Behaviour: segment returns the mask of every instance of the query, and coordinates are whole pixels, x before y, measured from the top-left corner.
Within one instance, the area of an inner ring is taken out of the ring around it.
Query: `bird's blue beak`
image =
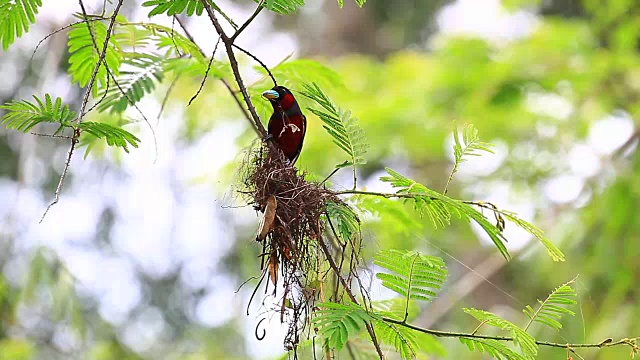
[[[268,90],[264,92],[263,91],[262,96],[269,100],[278,99],[279,97],[279,95],[277,91],[273,90]]]

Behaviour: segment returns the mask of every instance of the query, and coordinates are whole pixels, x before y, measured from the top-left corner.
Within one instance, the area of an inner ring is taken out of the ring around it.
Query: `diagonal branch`
[[[103,47],[93,71],[92,76],[86,90],[81,106],[78,119],[78,123],[82,122],[88,102],[88,100],[95,82],[100,67],[105,58],[109,42],[117,16],[124,0],[119,0],[115,8],[110,20]],[[72,157],[80,136],[80,129],[76,128],[70,142],[71,142],[70,148],[66,159],[64,167],[54,194],[54,199],[46,208],[40,220],[41,223],[51,208],[59,202],[61,191],[69,169]],[[86,20],[86,10],[82,0],[78,1]],[[85,21],[91,34],[90,24]]]
[[[253,14],[245,21],[230,38],[229,40],[233,43],[234,41],[247,27],[256,17],[262,10],[263,8],[264,0],[261,0]]]
[[[252,119],[251,115],[247,111],[238,98],[235,93],[231,86],[224,78],[219,78],[223,84],[227,89],[231,96],[233,98],[245,117],[250,123],[255,132],[260,136],[263,134]],[[175,19],[178,23],[189,40],[194,44],[195,44],[202,56],[206,58],[207,57],[205,53],[201,47],[197,45],[191,33],[189,32],[181,18],[175,15]],[[221,34],[218,41],[224,41]],[[204,2],[206,8],[206,0],[202,2]],[[216,15],[213,14],[213,10],[211,10],[214,17]]]
[[[233,41],[224,31],[215,14],[214,10],[211,5],[207,0],[201,0],[213,25],[215,28],[225,46],[226,50],[233,73],[247,107],[255,126],[258,130],[259,134],[262,138],[267,138],[268,134],[261,121],[251,100],[240,73],[238,63],[233,50]]]
[[[349,285],[340,273],[340,271],[331,254],[321,235],[317,233],[317,240],[331,268],[342,285],[350,299],[354,304],[359,304],[351,289]],[[366,326],[368,332],[380,359],[385,359],[381,349],[376,336],[375,332],[371,323],[367,323]]]
[[[90,95],[96,79],[100,67],[105,58],[106,54],[109,44],[109,40],[111,36],[117,16],[122,5],[124,0],[119,0],[117,4],[111,17],[104,42],[102,50],[100,54],[89,83],[88,84],[81,107],[80,113],[80,117],[78,119],[78,123],[82,122],[84,114],[88,101]],[[84,15],[86,16],[86,11],[82,0],[79,0],[79,3],[82,9]],[[93,33],[88,22],[87,25],[89,27],[89,31],[91,34]]]

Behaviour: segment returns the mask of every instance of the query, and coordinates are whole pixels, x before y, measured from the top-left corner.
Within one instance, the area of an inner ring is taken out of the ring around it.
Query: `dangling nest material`
[[[326,221],[328,206],[347,206],[338,196],[318,183],[307,182],[304,174],[298,174],[296,168],[289,165],[281,151],[270,151],[267,145],[252,153],[246,163],[244,179],[245,193],[257,210],[266,213],[263,220],[269,232],[262,240],[259,233],[257,240],[262,242],[263,249],[261,265],[262,275],[256,288],[254,294],[265,278],[269,289],[269,283],[283,285],[284,294],[276,295],[277,285],[273,287],[273,294],[277,296],[279,307],[271,310],[279,311],[281,321],[289,326],[284,345],[287,350],[295,349],[307,324],[316,300],[326,301],[324,279],[328,268],[325,261],[330,255],[333,264],[340,263],[340,272],[344,264],[348,279],[355,273],[354,254],[359,253],[359,247],[346,251],[342,241],[337,240],[338,246],[319,246]],[[258,324],[255,335],[260,339],[265,336],[257,334],[262,319]],[[335,255],[327,254],[329,248],[333,248]],[[345,252],[351,253],[345,260]],[[337,296],[333,290],[330,295]]]

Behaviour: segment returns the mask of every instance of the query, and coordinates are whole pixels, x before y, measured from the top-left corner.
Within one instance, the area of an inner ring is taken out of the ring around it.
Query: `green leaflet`
[[[106,24],[100,21],[92,21],[73,25],[68,34],[69,67],[68,72],[72,76],[72,81],[77,82],[81,87],[88,86],[103,49],[108,29]],[[98,94],[98,89],[103,89],[107,87],[109,74],[108,75],[107,66],[114,76],[118,76],[120,64],[122,60],[122,49],[115,36],[110,36],[106,50],[104,60],[101,64],[96,75],[97,86],[94,86],[91,90],[94,97]],[[96,43],[93,42],[94,37]]]
[[[521,328],[510,322],[490,312],[471,308],[465,308],[464,311],[474,317],[482,323],[502,329],[510,332],[515,345],[519,346],[524,359],[531,360],[535,360],[538,352],[538,346],[534,338]]]
[[[13,42],[18,38],[29,31],[29,26],[37,21],[35,16],[38,12],[38,8],[42,6],[42,0],[0,0],[0,42],[5,52]]]
[[[366,142],[366,137],[363,131],[358,124],[357,118],[353,117],[349,111],[338,108],[332,101],[320,88],[316,83],[303,85],[305,90],[301,94],[315,102],[322,109],[309,108],[310,111],[321,119],[324,123],[323,128],[333,137],[334,143],[348,155],[349,159],[343,163],[335,166],[339,168],[352,166],[355,180],[355,166],[367,163],[364,156],[369,146]]]
[[[352,303],[341,304],[328,302],[317,305],[319,309],[314,313],[315,315],[312,321],[314,325],[318,330],[319,335],[324,339],[325,345],[331,349],[341,350],[346,343],[349,337],[357,334],[366,328],[366,324],[375,318],[373,314],[368,312],[356,304]]]
[[[76,118],[76,113],[70,110],[68,105],[62,103],[62,99],[58,97],[53,101],[51,95],[46,93],[43,100],[33,94],[36,104],[25,100],[19,101],[13,101],[1,106],[0,109],[7,110],[0,122],[8,128],[23,132],[28,132],[35,126],[42,122],[48,122],[59,123],[63,126],[69,126],[69,123]]]
[[[441,289],[448,273],[444,261],[440,258],[432,256],[424,255],[414,251],[386,250],[382,250],[375,255],[373,262],[391,273],[377,273],[376,277],[381,280],[383,285],[403,296],[408,303],[408,299],[417,300],[430,301],[436,297],[436,291]]]
[[[294,14],[298,9],[304,5],[304,0],[264,0],[262,6],[267,9],[281,15],[287,15]],[[262,0],[254,0],[254,2],[258,3]]]
[[[459,338],[460,342],[466,345],[470,351],[477,351],[482,353],[486,353],[499,360],[526,360],[526,358],[507,347],[505,344],[493,339],[465,338]]]
[[[144,95],[151,93],[156,87],[156,83],[160,83],[164,77],[164,67],[168,60],[154,55],[131,53],[122,63],[129,65],[133,70],[122,71],[117,80],[119,86],[112,85],[103,93],[104,97],[98,107],[98,111],[105,111],[109,110],[113,113],[120,113],[125,111],[127,107],[140,101]]]
[[[148,16],[151,17],[157,15],[166,13],[167,16],[171,16],[180,14],[184,12],[189,16],[196,14],[199,16],[204,12],[204,4],[199,0],[150,0],[142,3],[142,7],[155,7],[149,12]]]
[[[380,180],[389,183],[394,187],[399,189],[396,193],[400,195],[409,195],[411,201],[413,201],[416,209],[423,213],[426,212],[431,219],[435,227],[443,227],[449,224],[452,213],[456,213],[460,218],[473,220],[480,225],[489,236],[503,256],[508,260],[510,256],[504,244],[506,241],[501,231],[493,224],[481,213],[471,206],[466,204],[461,201],[450,198],[398,173],[390,168],[385,168],[389,176],[381,177]]]
[[[562,328],[562,324],[558,321],[566,314],[573,316],[576,313],[566,308],[577,303],[575,299],[576,294],[571,285],[574,284],[576,279],[574,279],[557,288],[543,301],[538,300],[539,308],[534,311],[532,307],[528,305],[522,311],[530,318],[529,322],[524,329],[527,330],[534,321],[548,326],[558,331]]]

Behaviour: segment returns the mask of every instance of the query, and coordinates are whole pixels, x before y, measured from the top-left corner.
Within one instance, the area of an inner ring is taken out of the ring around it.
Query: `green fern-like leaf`
[[[512,350],[499,341],[491,339],[469,338],[460,337],[460,342],[466,345],[470,351],[476,351],[487,354],[499,360],[526,360],[526,358]]]
[[[122,71],[120,76],[117,80],[120,87],[114,85],[109,87],[106,92],[105,96],[98,108],[99,112],[109,110],[113,113],[120,113],[125,111],[129,105],[134,104],[140,101],[144,95],[151,93],[156,88],[156,83],[160,83],[164,77],[164,72],[163,68],[167,60],[156,55],[132,53],[127,55],[123,63],[130,66],[133,70],[131,71]]]
[[[69,62],[70,66],[68,71],[71,76],[73,81],[78,83],[82,87],[87,86],[91,78],[102,51],[107,34],[107,25],[99,21],[92,21],[92,22],[73,25],[68,35],[68,50],[70,54]],[[115,36],[109,38],[104,60],[97,73],[96,78],[98,85],[92,89],[92,93],[95,97],[98,93],[98,89],[103,89],[107,87],[108,77],[107,66],[114,76],[118,76],[120,64],[122,59],[121,48]],[[92,33],[97,45],[97,50],[92,38]]]
[[[28,31],[30,25],[36,22],[35,16],[42,5],[42,0],[0,0],[0,40],[3,50],[7,50],[12,43]]]
[[[374,264],[375,264],[389,271],[391,273],[377,273],[376,277],[382,281],[382,285],[392,290],[405,297],[406,300],[405,311],[408,315],[408,300],[418,300],[429,301],[436,297],[436,291],[440,289],[446,279],[447,273],[446,266],[441,258],[425,255],[412,251],[388,250],[384,250],[377,253],[374,258]]]
[[[490,312],[471,308],[465,308],[464,311],[474,317],[482,323],[502,329],[511,332],[514,344],[520,348],[521,352],[525,359],[530,360],[536,359],[538,348],[535,339],[524,330],[512,323]]]
[[[539,228],[532,224],[524,220],[519,218],[515,213],[509,211],[501,210],[498,212],[505,217],[509,221],[515,224],[523,229],[538,239],[545,247],[550,257],[555,261],[564,261],[565,259],[563,252],[548,239],[544,236],[544,232]]]
[[[574,290],[571,286],[575,282],[575,278],[557,288],[543,301],[538,300],[539,306],[537,310],[534,310],[531,306],[527,305],[523,311],[530,319],[528,325],[523,329],[527,330],[534,321],[548,326],[558,331],[562,328],[562,324],[558,321],[565,315],[575,315],[575,313],[566,307],[577,304],[575,298],[576,294]]]
[[[381,177],[380,180],[389,183],[394,187],[399,189],[396,193],[402,195],[409,195],[415,206],[419,211],[427,213],[433,222],[435,227],[443,227],[449,224],[452,212],[457,214],[460,218],[473,220],[480,225],[492,240],[497,248],[506,259],[511,258],[504,244],[506,241],[501,231],[493,224],[481,213],[472,207],[466,204],[461,201],[450,198],[398,173],[391,169],[385,168],[389,176]]]
[[[1,106],[0,109],[7,110],[0,121],[9,129],[14,129],[23,132],[27,132],[40,123],[47,122],[59,123],[63,126],[70,126],[70,122],[77,116],[74,112],[70,110],[68,105],[62,103],[62,99],[57,97],[54,102],[49,94],[45,94],[44,100],[41,99],[34,95],[35,103],[24,100],[11,102]]]
[[[305,90],[302,95],[312,100],[322,108],[321,110],[310,108],[309,110],[320,118],[324,123],[323,128],[334,138],[334,143],[344,151],[349,156],[349,160],[337,166],[342,167],[353,166],[355,171],[355,166],[366,163],[364,156],[369,145],[366,142],[366,138],[355,117],[352,117],[350,112],[336,107],[329,97],[325,95],[317,84],[303,84]]]
[[[483,152],[493,153],[492,144],[486,143],[479,140],[478,131],[472,124],[465,124],[462,131],[462,139],[460,139],[460,134],[454,121],[453,127],[454,149],[454,153],[455,163],[458,164],[465,161],[467,156],[480,156],[482,151]]]
[[[450,183],[460,164],[466,160],[465,157],[472,156],[480,156],[482,151],[483,152],[493,153],[492,144],[486,143],[479,140],[478,131],[472,124],[465,124],[462,131],[462,139],[460,139],[460,134],[454,121],[453,126],[453,134],[454,144],[453,148],[454,152],[454,164],[447,181],[444,192],[446,194]]]
[[[176,56],[179,57],[187,55],[192,57],[204,64],[208,63],[208,59],[202,55],[197,45],[185,36],[180,34],[172,28],[153,23],[135,23],[121,22],[119,26],[130,26],[142,28],[148,31],[155,41],[157,49],[165,51],[164,56],[168,58]]]
[[[105,140],[109,146],[113,146],[120,147],[128,153],[128,145],[130,145],[137,148],[140,141],[136,136],[125,130],[119,127],[104,123],[94,122],[82,122],[76,126],[81,129],[83,133],[96,138]]]
[[[408,328],[391,323],[389,323],[382,321],[377,321],[373,323],[375,331],[381,342],[392,345],[396,351],[400,355],[402,359],[415,359],[419,348],[416,333],[412,330]]]
[[[318,334],[323,338],[327,347],[331,349],[341,350],[346,343],[349,337],[356,335],[362,330],[366,328],[367,323],[377,319],[382,320],[374,314],[368,312],[364,309],[356,304],[352,303],[341,304],[327,302],[318,304],[319,310],[315,311],[316,316],[312,320],[314,325],[318,330]]]
[[[142,3],[142,7],[155,7],[149,12],[148,16],[151,17],[157,15],[166,13],[167,16],[171,16],[185,13],[189,16],[196,14],[199,16],[204,12],[204,4],[199,0],[150,0]]]
[[[346,242],[353,238],[356,235],[360,233],[360,221],[357,216],[349,206],[343,203],[327,202],[326,212],[331,220],[334,227],[339,236]]]
[[[269,10],[279,14],[284,15],[292,14],[296,12],[298,8],[304,6],[304,0],[263,0],[263,7]],[[258,3],[262,0],[254,0],[254,2]]]

